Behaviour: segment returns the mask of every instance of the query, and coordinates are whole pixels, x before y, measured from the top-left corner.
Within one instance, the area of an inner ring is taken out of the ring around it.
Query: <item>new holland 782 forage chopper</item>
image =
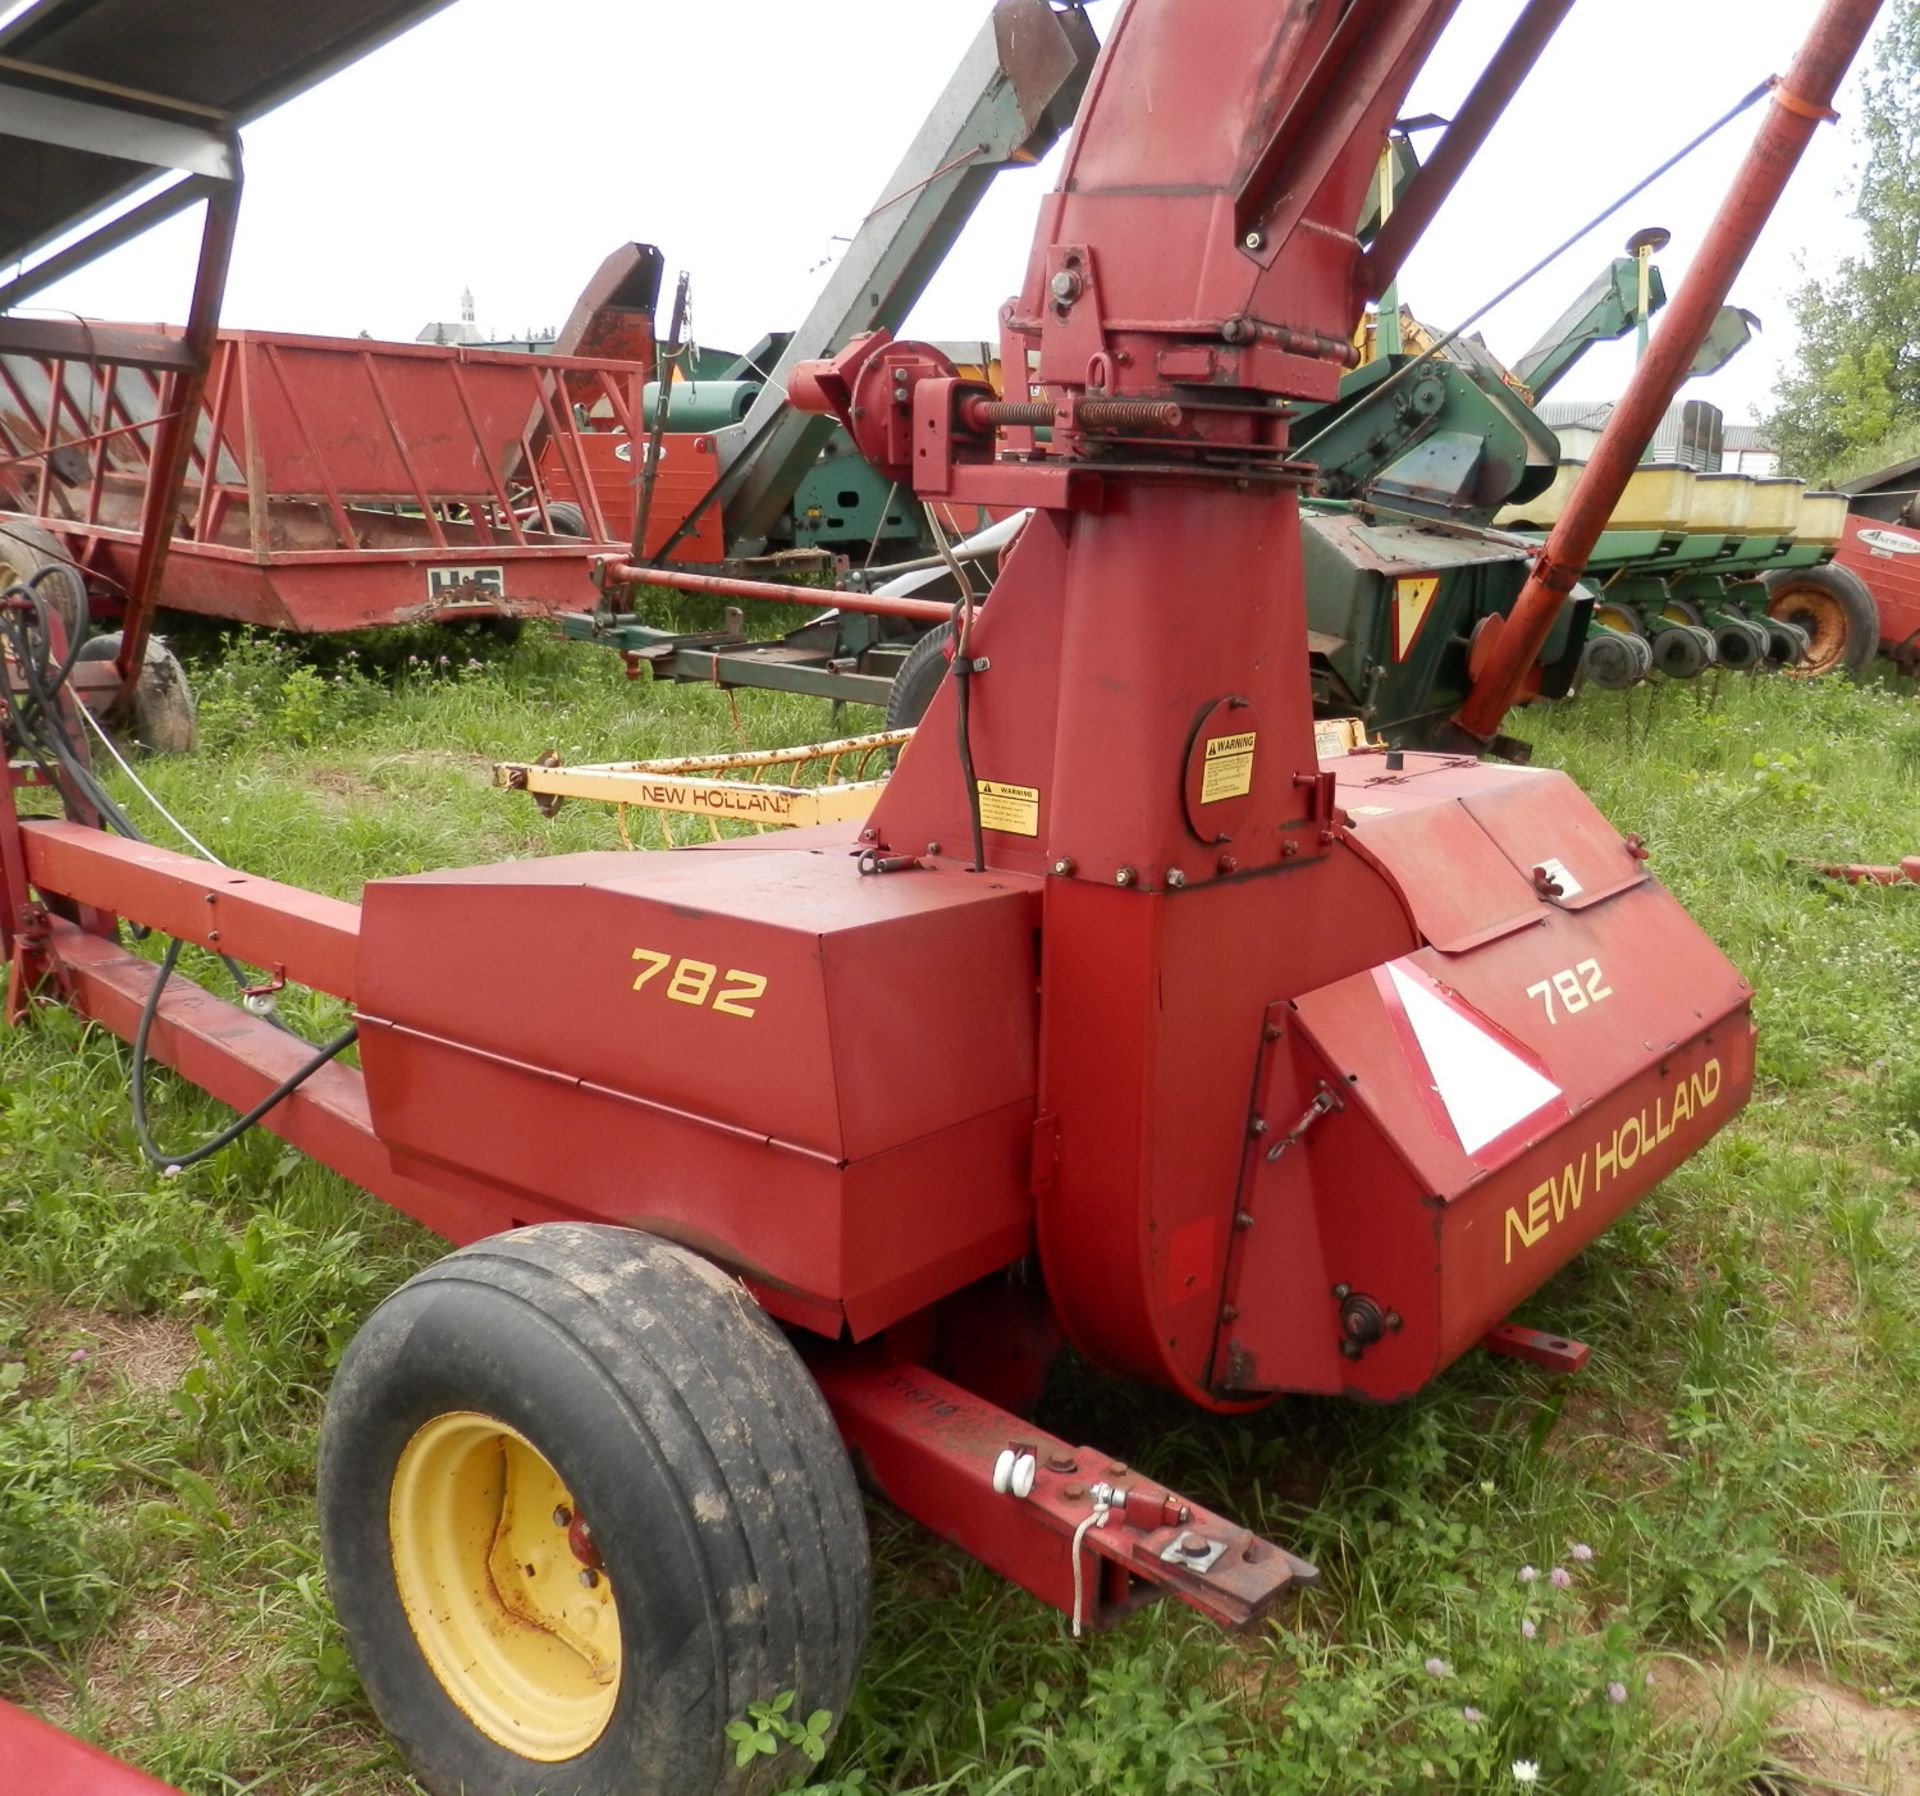
[[[319,1491],[330,1583],[370,1697],[429,1789],[578,1796],[744,1789],[723,1725],[778,1692],[839,1713],[864,1649],[868,1561],[853,1462],[895,1503],[1088,1627],[1162,1592],[1241,1625],[1312,1569],[1226,1520],[1018,1419],[1052,1344],[1224,1412],[1297,1391],[1403,1398],[1500,1328],[1509,1311],[1740,1109],[1752,1082],[1751,990],[1567,777],[1450,754],[1353,754],[1326,772],[1315,758],[1290,403],[1332,397],[1362,302],[1382,289],[1572,1],[1531,0],[1388,224],[1365,248],[1353,233],[1386,134],[1454,6],[1441,0],[1132,0],[1113,25],[1005,331],[1004,366],[1033,366],[1036,397],[1003,399],[957,378],[935,351],[873,335],[795,377],[796,401],[838,413],[868,456],[928,497],[1036,510],[870,821],[667,854],[567,856],[372,882],[356,907],[105,833],[76,757],[55,608],[16,588],[13,727],[42,746],[69,819],[21,822],[0,796],[0,868],[15,995],[59,996],[293,1142],[467,1247],[408,1283],[371,1318],[345,1357],[327,1408]],[[1716,225],[1461,711],[1460,744],[1490,741],[1624,479],[1876,11],[1875,0],[1828,0]],[[352,1001],[360,1066],[333,1060],[123,946],[122,918]]]

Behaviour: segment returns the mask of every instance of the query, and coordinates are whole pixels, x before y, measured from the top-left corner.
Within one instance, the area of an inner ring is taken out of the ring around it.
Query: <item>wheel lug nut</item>
[[[570,1526],[573,1518],[569,1509],[564,1504],[555,1508],[552,1517],[553,1525],[559,1528],[565,1528]]]
[[[578,1575],[580,1584],[585,1588],[592,1589],[596,1587],[599,1581],[599,1574],[591,1568],[583,1568]]]

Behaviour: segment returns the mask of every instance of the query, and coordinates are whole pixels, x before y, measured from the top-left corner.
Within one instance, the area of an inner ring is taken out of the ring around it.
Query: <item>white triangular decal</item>
[[[1561,1090],[1461,1011],[1446,1002],[1424,979],[1408,974],[1397,964],[1388,964],[1388,972],[1463,1150],[1472,1154],[1561,1096]]]

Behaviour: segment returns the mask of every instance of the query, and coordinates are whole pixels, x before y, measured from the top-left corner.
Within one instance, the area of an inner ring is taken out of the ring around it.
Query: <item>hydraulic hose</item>
[[[976,605],[971,581],[941,527],[930,501],[922,504],[937,550],[957,584],[958,594],[953,610],[954,656],[952,670],[956,682],[957,752],[967,792],[974,873],[986,871],[981,799],[971,751],[970,706],[971,680],[978,670],[972,656],[971,631]]]
[[[18,669],[26,694],[24,699],[0,676],[0,712],[19,745],[54,779],[70,816],[82,809],[81,800],[128,840],[145,841],[144,835],[102,785],[60,715],[59,701],[88,634],[90,618],[84,583],[63,566],[49,566],[0,593],[0,601],[23,596],[31,606],[31,621],[0,604],[0,643]],[[178,1154],[167,1153],[154,1141],[146,1121],[145,1084],[148,1039],[162,993],[184,946],[177,938],[170,942],[139,1019],[133,1046],[130,1091],[135,1132],[144,1154],[155,1164],[174,1171],[199,1162],[231,1144],[357,1038],[357,1026],[319,1047],[312,1059],[253,1108],[208,1140]],[[59,666],[51,665],[50,605],[39,588],[51,576],[67,577],[74,590],[74,616]],[[219,958],[237,986],[246,986],[241,967],[223,953]],[[267,1017],[273,1027],[292,1033],[278,1017]],[[128,924],[139,937],[148,934],[142,926]]]
[[[230,1145],[357,1039],[357,1024],[320,1047],[312,1059],[278,1085],[255,1106],[203,1142],[177,1153],[161,1149],[151,1134],[147,1119],[145,1087],[149,1037],[164,989],[172,975],[184,943],[173,938],[163,956],[158,973],[143,1004],[132,1043],[131,1093],[134,1128],[142,1151],[152,1163],[171,1173],[200,1162]]]

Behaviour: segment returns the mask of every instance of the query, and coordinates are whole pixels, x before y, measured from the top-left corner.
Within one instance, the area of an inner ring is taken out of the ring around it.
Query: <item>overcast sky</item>
[[[987,10],[984,0],[706,0],[696,7],[617,0],[456,0],[444,12],[246,131],[247,190],[224,318],[229,326],[411,339],[427,320],[456,318],[462,287],[473,289],[482,328],[505,335],[558,323],[605,252],[630,237],[660,244],[671,273],[690,267],[699,340],[734,349],[802,320],[840,235],[857,227]],[[1769,74],[1783,73],[1818,8],[1813,0],[1582,0],[1408,266],[1402,296],[1435,327],[1457,322]],[[1692,388],[1740,422],[1765,401],[1792,334],[1785,299],[1797,281],[1847,252],[1855,149],[1845,120],[1820,132],[1733,297],[1763,318],[1765,336],[1721,374]],[[1664,225],[1675,239],[1660,260],[1673,291],[1761,115],[1758,107],[1566,256],[1482,326],[1495,352],[1513,360],[1641,225]],[[1018,284],[1051,163],[1003,175],[909,323],[918,335],[957,338],[993,334],[996,307]],[[35,299],[34,306],[133,321],[183,317],[198,223],[178,219]],[[1520,0],[1467,0],[1409,100],[1408,114],[1451,114],[1518,9]],[[1561,397],[1612,397],[1627,377],[1632,352],[1610,345],[1568,379]],[[1104,29],[1118,0],[1097,0],[1092,17]],[[1839,102],[1849,117],[1857,105],[1857,79]]]

